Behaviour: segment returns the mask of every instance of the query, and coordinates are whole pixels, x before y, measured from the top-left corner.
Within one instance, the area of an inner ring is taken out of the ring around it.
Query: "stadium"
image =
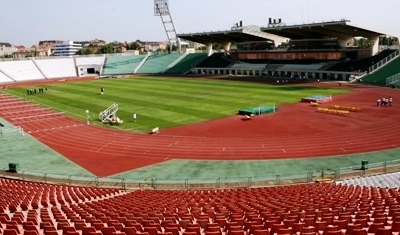
[[[191,51],[162,54],[120,54],[39,58],[0,61],[0,79],[1,167],[0,234],[9,235],[29,234],[72,235],[102,234],[185,235],[259,235],[292,234],[319,235],[398,234],[400,230],[399,109],[399,44],[395,34],[392,45],[381,46],[382,37],[389,34],[354,25],[347,20],[287,26],[279,19],[270,19],[268,27],[245,26],[240,22],[227,31],[177,34],[168,38],[172,42],[185,40],[206,45],[206,51],[199,52]],[[353,43],[356,37],[368,38],[370,45],[363,49]],[[156,11],[170,17],[168,9],[156,7]],[[212,49],[216,43],[224,47],[219,51]],[[163,20],[164,25],[173,21]]]

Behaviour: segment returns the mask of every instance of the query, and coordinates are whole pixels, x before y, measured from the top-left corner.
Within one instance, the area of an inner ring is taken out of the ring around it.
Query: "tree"
[[[371,44],[369,40],[365,38],[358,38],[360,39],[355,38],[354,41],[354,45],[362,49],[370,48],[371,46]]]
[[[395,41],[396,43],[397,38],[395,37],[387,36],[383,36],[385,37],[380,37],[380,43],[378,44],[383,45],[390,46],[394,44]]]
[[[92,51],[91,50],[87,48],[83,48],[83,49],[78,50],[76,54],[77,55],[87,55],[92,54]]]
[[[12,58],[12,55],[10,54],[4,54],[0,56],[0,58]]]
[[[37,57],[38,56],[38,52],[36,46],[34,52],[34,57]]]
[[[142,42],[141,44],[140,40],[136,40],[135,42],[130,43],[130,45],[129,49],[132,50],[141,50],[143,47]]]
[[[169,43],[167,46],[167,49],[163,50],[159,49],[161,51],[171,53],[171,51],[169,50],[176,51],[178,50],[178,48],[176,44],[172,44],[172,49]]]
[[[114,48],[112,44],[108,44],[103,46],[98,50],[98,54],[110,54],[114,53]]]

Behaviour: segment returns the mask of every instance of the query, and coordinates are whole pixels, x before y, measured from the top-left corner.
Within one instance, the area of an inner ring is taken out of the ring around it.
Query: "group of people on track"
[[[377,101],[377,106],[392,106],[393,99],[391,98],[393,97],[386,98],[388,97],[384,97],[382,98],[378,98]]]

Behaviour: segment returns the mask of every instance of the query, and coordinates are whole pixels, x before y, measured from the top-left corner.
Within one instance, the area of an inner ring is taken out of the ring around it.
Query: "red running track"
[[[8,96],[0,95],[0,115],[9,122],[22,127],[26,132],[69,159],[99,177],[107,176],[173,159],[229,160],[278,159],[330,156],[383,150],[400,147],[400,104],[395,103],[400,100],[400,94],[398,90],[387,88],[350,85],[342,85],[354,92],[333,97],[333,101],[320,106],[327,107],[333,104],[345,106],[353,106],[361,108],[361,112],[353,112],[348,115],[336,115],[317,112],[316,107],[312,107],[307,103],[300,103],[280,106],[277,113],[254,117],[250,120],[244,121],[237,115],[230,117],[174,128],[162,130],[159,134],[151,135],[117,131],[93,125],[88,125],[65,116],[61,113],[49,114],[48,109],[43,109],[38,112],[42,117],[35,120],[19,118],[15,119],[15,112],[28,113],[32,109],[38,110],[38,106],[16,100],[19,104],[10,109],[13,105]],[[392,107],[376,107],[377,98],[393,96],[394,103]]]

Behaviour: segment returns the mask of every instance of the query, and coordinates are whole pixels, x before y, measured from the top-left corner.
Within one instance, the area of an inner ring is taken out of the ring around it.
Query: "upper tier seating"
[[[40,70],[44,75],[47,78],[59,78],[72,77],[76,77],[77,75],[75,67],[74,59],[72,58],[64,58],[60,59],[38,59],[34,60],[35,63]]]
[[[148,74],[161,73],[167,70],[169,65],[171,64],[181,56],[183,55],[181,54],[175,53],[177,54],[158,54],[150,55],[146,61],[140,69],[139,69],[137,73]]]
[[[22,61],[9,61],[1,62],[0,65],[0,71],[2,72],[9,77],[16,81],[36,80],[43,79],[45,78],[38,68],[32,60],[24,60]]]
[[[382,68],[377,71],[362,78],[363,82],[367,83],[374,84],[386,85],[386,78],[390,77],[399,73],[400,59],[400,57],[397,57]]]
[[[104,69],[103,75],[110,75],[129,74],[134,74],[135,70],[135,69],[145,57],[145,55],[111,55],[107,57],[106,62]]]
[[[183,74],[187,72],[191,69],[193,68],[193,66],[200,62],[202,59],[206,57],[206,54],[204,53],[191,53],[189,54],[188,54],[180,61],[174,66],[165,71],[164,73],[169,74]]]
[[[326,68],[326,70],[333,71],[347,71],[345,72],[352,71],[367,71],[369,67],[377,63],[391,54],[395,52],[395,50],[385,50],[373,56],[367,58],[355,60],[346,61],[338,63],[328,68]]]
[[[201,68],[224,68],[230,66],[233,62],[228,59],[224,54],[225,53],[215,53],[206,58],[197,65],[196,66],[196,67]]]

